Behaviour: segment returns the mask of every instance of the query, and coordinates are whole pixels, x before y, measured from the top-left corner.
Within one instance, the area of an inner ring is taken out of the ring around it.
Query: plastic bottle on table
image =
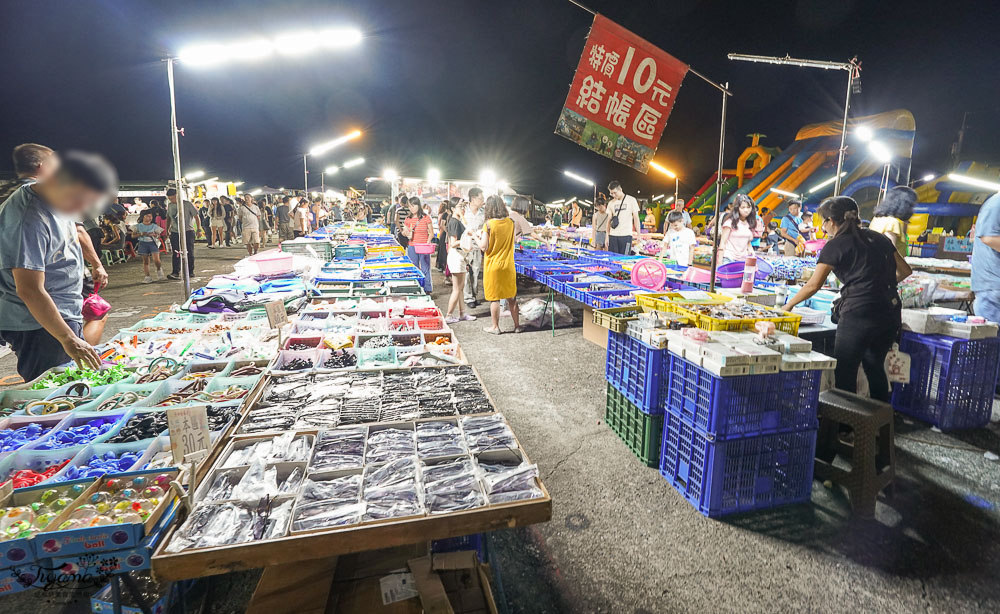
[[[746,257],[742,283],[740,290],[741,294],[748,294],[752,292],[757,266],[757,260],[755,255],[750,255]]]

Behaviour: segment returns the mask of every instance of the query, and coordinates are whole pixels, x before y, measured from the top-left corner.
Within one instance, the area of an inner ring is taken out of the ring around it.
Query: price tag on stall
[[[899,351],[898,344],[894,344],[893,348],[887,355],[885,361],[885,369],[890,383],[910,384],[910,372],[911,358],[909,354]]]
[[[185,407],[166,410],[167,421],[172,450],[173,461],[179,464],[198,453],[207,453],[210,445],[210,433],[206,406],[201,405],[197,406]]]
[[[270,329],[279,328],[289,322],[284,303],[280,300],[275,300],[265,304],[265,308],[269,323]]]

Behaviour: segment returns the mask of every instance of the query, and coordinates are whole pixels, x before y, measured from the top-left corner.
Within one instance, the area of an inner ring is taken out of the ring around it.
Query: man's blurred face
[[[52,191],[47,195],[49,204],[55,209],[63,214],[72,215],[95,211],[106,203],[108,199],[107,195],[78,182],[67,180],[56,181]]]
[[[610,191],[610,192],[614,199],[618,200],[622,199],[625,195],[623,190],[620,186]]]

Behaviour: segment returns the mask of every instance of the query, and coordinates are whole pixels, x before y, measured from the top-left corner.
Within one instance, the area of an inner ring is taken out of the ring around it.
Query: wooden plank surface
[[[404,545],[550,521],[552,513],[551,500],[546,491],[544,498],[453,513],[422,517],[404,521],[362,525],[340,530],[293,536],[267,541],[254,542],[226,547],[208,548],[172,554],[163,553],[163,547],[171,541],[169,536],[161,543],[152,560],[152,567],[155,574],[164,580],[178,580],[334,557],[339,555]]]

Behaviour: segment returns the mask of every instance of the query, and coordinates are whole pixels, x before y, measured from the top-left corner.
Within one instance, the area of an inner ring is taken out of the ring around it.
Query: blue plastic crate
[[[664,394],[664,409],[718,439],[752,436],[781,431],[817,428],[817,411],[822,371],[781,372],[773,374],[730,377],[719,377],[699,366],[674,354],[670,354]]]
[[[1000,365],[1000,338],[965,340],[939,335],[924,335],[904,331],[899,349],[911,356],[910,384],[894,384],[891,402],[894,409],[937,426],[940,430],[951,430],[983,427],[989,424]]]
[[[634,297],[628,301],[618,301],[610,300],[610,297],[625,295],[625,294],[647,292],[637,287],[630,290],[625,289],[617,290],[591,292],[587,294],[583,302],[592,307],[599,309],[604,309],[631,305],[636,303]]]
[[[632,403],[645,413],[653,415],[663,414],[663,399],[666,380],[664,370],[667,365],[667,349],[656,349],[628,335],[609,331],[605,374],[608,381]]]
[[[431,553],[438,553],[452,552],[470,550],[475,551],[480,562],[485,562],[486,558],[485,539],[485,535],[481,533],[474,534],[431,541]]]
[[[808,501],[811,494],[816,437],[816,429],[793,431],[714,442],[710,436],[670,413],[664,415],[663,441],[660,464],[660,474],[703,515],[714,517],[741,512],[772,508],[777,506]]]

